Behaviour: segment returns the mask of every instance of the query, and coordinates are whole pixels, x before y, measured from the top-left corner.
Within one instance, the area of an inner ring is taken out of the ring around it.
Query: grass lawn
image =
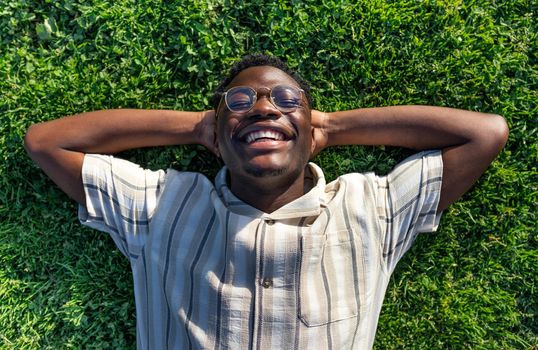
[[[438,233],[421,235],[413,248],[400,263],[389,285],[375,343],[375,349],[537,349],[538,339],[538,169],[538,131],[537,2],[530,0],[463,0],[257,1],[155,1],[3,0],[0,9],[0,349],[134,348],[135,344],[135,311],[129,266],[107,235],[81,227],[76,218],[76,205],[60,192],[26,156],[22,142],[26,129],[34,123],[84,111],[118,107],[200,110],[209,108],[210,95],[230,63],[246,53],[261,51],[281,56],[313,84],[317,108],[325,111],[400,104],[431,104],[502,114],[512,128],[507,146],[472,191],[446,211]],[[345,147],[325,151],[316,159],[331,180],[350,170],[385,173],[409,151],[389,148]],[[211,177],[218,171],[214,157],[198,145],[126,152],[123,156],[150,168],[170,167],[201,171]]]

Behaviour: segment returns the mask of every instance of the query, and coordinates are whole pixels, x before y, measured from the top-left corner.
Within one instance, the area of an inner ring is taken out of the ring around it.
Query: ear
[[[219,158],[221,158],[219,146],[218,139],[215,131],[213,141],[213,150],[212,150],[215,155]]]
[[[315,128],[313,127],[311,127],[311,142],[310,159],[311,159],[316,155],[315,150],[316,152],[317,145],[317,141],[315,135]]]

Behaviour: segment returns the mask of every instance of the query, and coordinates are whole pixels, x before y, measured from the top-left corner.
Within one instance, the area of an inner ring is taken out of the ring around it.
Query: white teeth
[[[263,130],[261,131],[254,131],[250,133],[246,136],[246,142],[250,144],[251,143],[259,139],[265,138],[270,139],[272,139],[278,141],[284,140],[284,135],[281,133],[276,131],[270,130]]]

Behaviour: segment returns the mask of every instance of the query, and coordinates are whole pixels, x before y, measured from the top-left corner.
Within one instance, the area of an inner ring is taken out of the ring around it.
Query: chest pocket
[[[307,327],[319,326],[357,316],[360,310],[358,274],[359,274],[357,263],[360,259],[357,255],[357,236],[351,237],[351,233],[346,230],[320,235],[306,235],[302,237],[300,276],[299,281],[299,305],[298,316]]]

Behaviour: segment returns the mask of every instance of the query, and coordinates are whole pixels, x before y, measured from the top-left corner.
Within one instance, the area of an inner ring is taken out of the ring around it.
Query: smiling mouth
[[[288,138],[281,132],[274,130],[259,130],[253,131],[248,133],[241,139],[248,144],[252,144],[257,142],[270,141],[286,141]]]

